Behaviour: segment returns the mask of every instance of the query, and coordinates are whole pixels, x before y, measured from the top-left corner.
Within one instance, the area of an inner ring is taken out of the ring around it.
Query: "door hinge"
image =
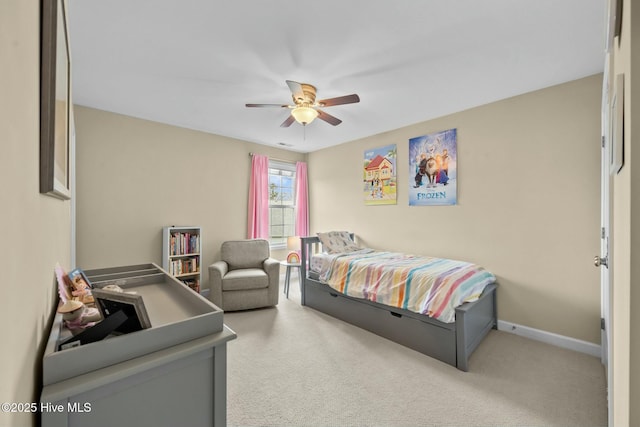
[[[603,226],[601,229],[601,239],[604,239],[605,237],[605,229]]]
[[[601,318],[601,330],[605,330],[605,319],[603,318]]]
[[[603,149],[605,146],[605,136],[601,136],[601,145]]]

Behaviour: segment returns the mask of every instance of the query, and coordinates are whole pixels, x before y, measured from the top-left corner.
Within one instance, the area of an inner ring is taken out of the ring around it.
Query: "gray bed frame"
[[[315,237],[301,237],[301,304],[305,305],[364,329],[451,365],[463,371],[468,371],[469,357],[489,331],[497,328],[496,303],[496,284],[490,284],[485,289],[479,300],[464,304],[456,309],[456,319],[454,323],[445,323],[417,313],[345,295],[314,278],[310,277],[309,264],[310,257],[321,250],[320,240]]]

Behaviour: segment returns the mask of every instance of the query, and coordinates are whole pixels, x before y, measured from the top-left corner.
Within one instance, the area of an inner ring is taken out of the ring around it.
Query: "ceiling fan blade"
[[[305,99],[305,95],[303,89],[302,84],[294,81],[289,80],[285,80],[290,89],[292,93],[294,100],[299,100],[303,101]]]
[[[271,107],[288,108],[289,106],[290,105],[276,104],[245,104],[247,108],[248,107]]]
[[[323,107],[346,104],[355,103],[359,102],[361,100],[357,94],[353,94],[339,97],[331,98],[318,101],[318,104]]]
[[[289,127],[295,120],[296,119],[292,116],[294,115],[289,115],[289,117],[279,126],[282,127]]]
[[[325,112],[318,109],[318,118],[325,121],[330,124],[334,126],[336,126],[343,122],[339,119]]]

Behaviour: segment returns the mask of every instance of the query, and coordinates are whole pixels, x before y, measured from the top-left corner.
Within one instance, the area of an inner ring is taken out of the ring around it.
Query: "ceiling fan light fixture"
[[[314,85],[287,80],[286,82],[292,94],[293,105],[281,104],[244,104],[248,107],[263,107],[286,108],[290,110],[290,113],[285,120],[281,123],[280,127],[286,128],[296,122],[305,126],[317,118],[333,126],[339,125],[343,121],[325,112],[322,108],[340,105],[356,103],[360,102],[359,96],[354,94],[336,97],[316,101],[316,89]]]
[[[295,107],[291,112],[292,115],[299,124],[305,125],[310,123],[317,117],[319,113],[314,109],[310,107],[304,106]]]

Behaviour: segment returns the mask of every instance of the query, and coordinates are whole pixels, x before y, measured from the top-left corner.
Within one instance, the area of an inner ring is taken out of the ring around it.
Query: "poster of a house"
[[[373,149],[365,151],[364,156],[363,181],[365,205],[378,205],[397,204],[396,189],[396,165],[397,149],[395,144],[387,146]]]

